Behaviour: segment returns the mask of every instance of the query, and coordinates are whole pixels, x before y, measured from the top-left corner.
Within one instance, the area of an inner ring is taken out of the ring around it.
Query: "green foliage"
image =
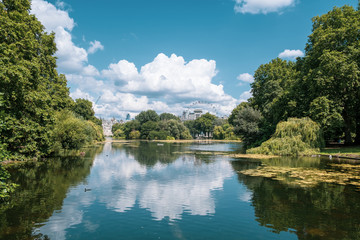
[[[159,126],[157,122],[152,121],[148,121],[144,123],[141,126],[141,138],[144,139],[150,139],[150,135],[149,137],[150,132],[154,131],[158,131],[159,130]]]
[[[175,120],[180,121],[180,118],[174,115],[175,114],[167,113],[162,113],[161,115],[160,113],[160,117],[159,115],[161,121],[174,119]]]
[[[111,128],[112,133],[114,133],[119,129],[123,131],[124,131],[124,128],[125,124],[123,123],[116,123],[112,125],[112,130]]]
[[[119,128],[119,129],[116,130],[113,134],[113,138],[118,139],[122,139],[126,138],[126,136],[123,130]]]
[[[72,112],[67,110],[67,111],[58,112],[56,116],[56,120],[55,127],[53,132],[54,142],[53,150],[57,151],[63,149],[67,150],[74,149],[79,149],[92,142],[96,140],[102,141],[104,138],[102,131],[99,126],[90,121],[86,121],[82,119],[77,118]]]
[[[217,117],[209,113],[207,113],[203,115],[202,116],[195,120],[197,127],[199,131],[204,133],[207,132],[212,132],[214,127],[214,122],[216,118]]]
[[[325,97],[318,97],[311,102],[309,112],[310,117],[315,121],[321,125],[324,133],[324,138],[327,140],[334,140],[340,136],[341,136],[343,131],[344,121],[341,115],[342,108],[336,105],[333,101],[329,100]]]
[[[268,139],[274,132],[277,123],[291,117],[301,117],[308,116],[321,125],[326,140],[334,140],[345,136],[345,144],[351,144],[355,138],[356,143],[360,144],[360,112],[358,108],[360,104],[360,12],[349,6],[339,8],[335,7],[326,14],[313,18],[313,29],[305,49],[305,57],[297,59],[295,63],[282,60],[277,58],[266,64],[261,65],[254,74],[254,83],[252,83],[252,91],[253,97],[249,99],[249,103],[245,103],[235,108],[229,118],[229,123],[235,126],[235,117],[248,104],[255,109],[260,111],[263,117],[262,123],[259,127],[264,139]]]
[[[138,137],[134,137],[138,135],[136,133],[135,135],[133,134],[131,135],[132,132],[135,131],[139,132],[140,128],[140,122],[136,120],[133,120],[126,122],[123,127],[123,129],[126,139],[138,139],[140,138],[140,134]]]
[[[214,139],[223,140],[237,140],[237,138],[234,133],[234,127],[229,124],[225,124],[222,126],[215,126],[214,128],[213,137]]]
[[[160,140],[164,140],[170,137],[176,139],[190,139],[192,138],[188,129],[174,114],[164,113],[160,115],[163,120],[160,120],[160,117],[153,110],[147,110],[149,111],[144,111],[137,115],[136,120],[129,121],[124,124],[114,124],[111,131],[115,132],[121,129],[126,139],[142,139],[153,140],[155,139]]]
[[[94,116],[95,113],[92,106],[92,102],[88,100],[84,99],[76,99],[73,108],[73,112],[86,120],[91,120]]]
[[[352,141],[352,134],[358,122],[360,121],[356,114],[360,105],[359,90],[360,92],[360,63],[359,59],[360,53],[360,12],[349,6],[344,6],[340,8],[336,7],[326,14],[319,16],[313,18],[313,29],[312,33],[309,37],[306,47],[306,54],[300,65],[305,87],[303,87],[306,97],[304,102],[309,104],[320,97],[326,98],[333,105],[330,114],[341,114],[344,126],[343,131],[345,135],[345,142],[349,145]],[[328,121],[322,117],[319,120],[327,134],[329,133]],[[337,121],[335,128],[339,127],[338,120]],[[335,131],[331,128],[330,135]],[[335,119],[339,119],[336,115]]]
[[[261,129],[261,126],[263,119],[261,112],[250,107],[246,107],[240,110],[239,110],[233,121],[234,127],[234,133],[239,136],[240,136],[240,139],[244,142],[245,146],[258,145],[262,140],[263,142],[263,133]]]
[[[7,144],[7,150],[13,154],[20,154],[26,158],[39,156],[49,154],[52,145],[51,138],[55,112],[65,108],[71,107],[72,101],[69,95],[69,90],[66,86],[66,80],[64,75],[58,75],[56,68],[56,58],[53,56],[56,50],[54,39],[54,34],[46,34],[42,25],[34,16],[29,14],[30,6],[30,2],[26,0],[17,1],[9,0],[5,0],[0,3],[0,92],[4,92],[4,126],[1,133],[2,137],[0,141]]]
[[[157,122],[161,119],[160,118],[157,113],[153,110],[146,110],[148,111],[143,111],[138,114],[135,118],[141,125],[149,121]]]
[[[93,137],[93,139],[100,142],[105,140],[105,139],[102,126],[90,120],[86,122],[93,128],[93,131],[91,133]]]
[[[0,162],[0,203],[9,197],[9,194],[15,191],[16,187],[18,187],[18,185],[13,183],[10,183],[9,180],[10,176],[9,172],[5,169],[3,165]]]
[[[281,122],[277,125],[276,130],[273,136],[268,140],[262,143],[260,147],[255,148],[247,150],[247,153],[258,154],[281,155],[296,155],[311,154],[319,152],[319,149],[324,146],[324,142],[320,125],[308,118],[296,119],[298,118],[290,118],[285,122]]]
[[[236,106],[237,107],[233,109],[228,119],[228,122],[232,125],[234,125],[234,120],[239,113],[239,111],[245,108],[250,107],[250,104],[247,102],[241,102],[240,104]]]
[[[140,139],[140,135],[141,137],[140,132],[141,131],[136,130],[132,130],[129,135],[128,139]]]
[[[214,129],[213,134],[213,138],[216,139],[220,139],[218,140],[225,139],[225,132],[221,126],[215,126]]]
[[[184,122],[184,125],[188,128],[191,135],[194,136],[195,136],[195,135],[200,133],[200,131],[197,127],[197,122],[194,120],[188,120]]]
[[[277,58],[266,64],[261,65],[255,72],[254,77],[254,82],[251,84],[252,88],[253,97],[249,100],[252,107],[260,111],[260,112],[264,118],[264,128],[262,131],[266,138],[269,138],[275,129],[277,123],[282,120],[286,120],[291,115],[294,110],[294,106],[290,104],[292,97],[290,94],[290,90],[297,76],[297,72],[294,67],[295,63]]]
[[[164,131],[167,132],[167,135],[174,138],[175,139],[192,139],[192,138],[189,131],[183,123],[174,119],[169,119],[171,120],[163,121],[159,122],[159,128]]]
[[[185,125],[189,130],[192,136],[194,136],[197,134],[204,133],[209,132],[207,133],[213,132],[213,131],[215,124],[216,116],[213,115],[209,113],[207,113],[203,115],[195,120],[189,120],[184,123]]]
[[[168,135],[168,132],[163,130],[159,130],[161,131],[151,131],[149,134],[148,139],[151,140],[166,140]]]

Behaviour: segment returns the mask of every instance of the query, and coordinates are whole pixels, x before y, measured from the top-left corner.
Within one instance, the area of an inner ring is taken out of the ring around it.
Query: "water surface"
[[[305,185],[286,178],[271,178],[267,176],[253,176],[246,174],[246,170],[270,166],[274,169],[312,169],[318,171],[329,171],[335,166],[329,160],[317,158],[282,158],[267,160],[236,159],[217,154],[215,152],[238,151],[241,146],[235,143],[193,144],[188,143],[160,144],[149,142],[132,142],[128,143],[108,143],[89,149],[85,157],[54,159],[45,164],[38,164],[13,172],[13,180],[22,185],[8,203],[1,206],[0,219],[0,239],[7,239],[360,239],[360,195],[357,187],[352,185],[319,182]],[[213,154],[199,154],[208,151]]]

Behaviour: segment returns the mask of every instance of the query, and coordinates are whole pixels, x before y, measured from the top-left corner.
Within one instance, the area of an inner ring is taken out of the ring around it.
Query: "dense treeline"
[[[117,124],[113,125],[112,130],[115,138],[137,139],[158,140],[192,139],[189,131],[180,120],[179,118],[172,114],[168,113],[163,113],[159,116],[155,111],[151,110],[147,110],[139,113],[135,118],[135,120],[130,121],[123,124]]]
[[[2,0],[0,4],[0,90],[1,97],[0,148],[1,161],[8,159],[15,160],[35,159],[53,154],[63,149],[78,149],[91,142],[103,139],[101,121],[95,117],[91,101],[79,99],[74,102],[70,96],[65,76],[57,73],[56,68],[54,33],[47,34],[42,25],[35,16],[30,14],[30,0]],[[7,175],[1,171],[0,176]]]
[[[199,137],[203,137],[226,140],[233,140],[237,139],[234,133],[234,128],[229,124],[227,120],[221,119],[209,113],[204,114],[195,120],[188,120],[184,122],[181,122],[180,118],[170,113],[163,113],[159,115],[154,110],[147,110],[139,113],[135,118],[136,119],[125,123],[117,123],[112,126],[113,137],[117,139],[136,139],[159,140],[169,140],[190,139]]]
[[[360,11],[348,6],[344,6],[340,8],[336,7],[325,15],[313,17],[313,28],[305,48],[305,56],[297,58],[295,62],[283,60],[278,58],[260,66],[255,72],[252,87],[252,96],[248,101],[237,106],[232,112],[229,121],[235,128],[235,133],[241,137],[247,146],[258,146],[273,135],[278,123],[292,117],[300,118],[308,117],[320,125],[324,137],[327,142],[343,140],[346,145],[355,143],[360,145],[360,15]],[[318,128],[314,127],[314,131]]]

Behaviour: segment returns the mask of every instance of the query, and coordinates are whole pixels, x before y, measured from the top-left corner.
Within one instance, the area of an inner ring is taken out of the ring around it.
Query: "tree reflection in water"
[[[16,174],[12,174],[12,181],[18,183],[20,186],[8,202],[1,204],[0,213],[0,239],[37,239],[39,238],[46,239],[47,237],[40,234],[33,235],[33,230],[35,223],[44,222],[57,210],[61,210],[63,201],[65,198],[69,188],[78,184],[83,181],[90,174],[90,169],[97,154],[101,153],[103,149],[103,145],[98,145],[95,147],[89,148],[84,157],[65,157],[49,159],[45,162],[40,162],[32,164],[28,167],[24,168],[16,169]]]
[[[303,187],[286,182],[286,178],[279,182],[270,178],[258,176],[249,176],[239,173],[244,170],[258,167],[262,163],[255,161],[240,161],[232,161],[233,169],[238,172],[238,178],[239,182],[245,184],[252,193],[251,203],[254,207],[256,219],[261,226],[265,226],[277,233],[281,231],[294,231],[300,239],[360,239],[360,193],[355,191],[354,187],[327,183],[321,183],[314,186]],[[300,166],[324,167],[324,164],[318,159],[299,160],[297,163],[286,159],[278,160],[273,160],[273,164],[279,164],[295,166],[301,162]]]

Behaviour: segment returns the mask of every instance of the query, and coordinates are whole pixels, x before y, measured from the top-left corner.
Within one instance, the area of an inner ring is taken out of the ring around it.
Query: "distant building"
[[[110,119],[112,120],[102,120],[102,124],[103,130],[105,136],[110,136],[114,135],[112,133],[112,126],[116,123],[123,123],[123,122],[121,119],[120,121],[115,119],[115,118]]]
[[[201,109],[196,109],[192,112],[189,110],[185,110],[180,118],[183,121],[191,120],[195,120],[203,115],[203,110]]]
[[[202,109],[195,109],[194,111],[195,119],[199,118],[199,116],[200,118],[203,112]]]
[[[130,121],[131,119],[131,117],[129,113],[128,113],[126,117],[126,121]]]

